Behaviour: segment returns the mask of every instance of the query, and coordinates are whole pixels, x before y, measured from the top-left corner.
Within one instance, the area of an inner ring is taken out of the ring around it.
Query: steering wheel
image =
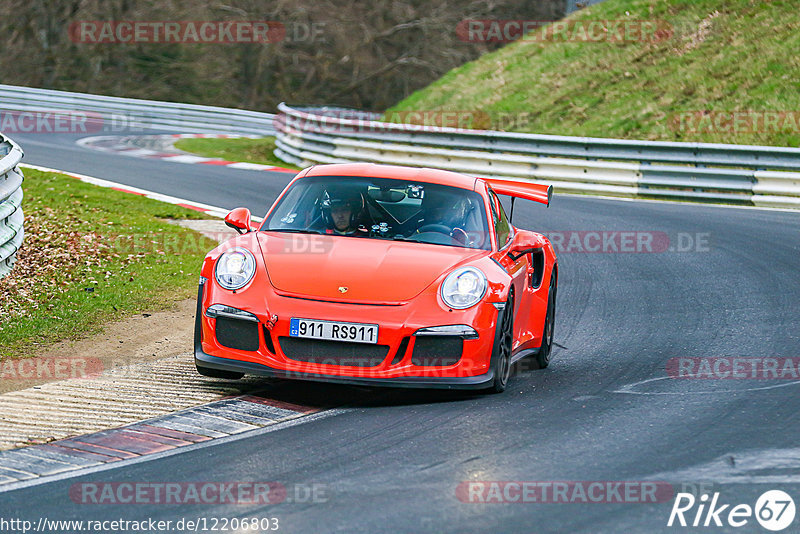
[[[418,228],[418,233],[431,232],[441,233],[446,235],[462,245],[466,245],[469,239],[467,233],[462,229],[458,227],[452,229],[446,225],[442,224],[428,224]]]
[[[420,227],[417,231],[418,233],[433,232],[441,233],[450,236],[452,230],[447,226],[443,224],[427,224]]]
[[[469,239],[467,233],[461,228],[455,227],[450,234],[451,237],[462,245],[466,245]]]

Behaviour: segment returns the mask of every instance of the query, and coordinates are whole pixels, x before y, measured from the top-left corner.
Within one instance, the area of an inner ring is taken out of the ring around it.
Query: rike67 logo
[[[782,531],[788,527],[794,522],[796,511],[795,503],[790,495],[780,490],[770,490],[762,494],[757,500],[754,507],[747,504],[738,504],[734,505],[720,502],[720,493],[716,491],[710,499],[708,494],[703,494],[698,499],[690,493],[678,493],[671,511],[667,526],[697,527],[722,526],[737,528],[748,525],[753,518],[764,528],[771,531]]]

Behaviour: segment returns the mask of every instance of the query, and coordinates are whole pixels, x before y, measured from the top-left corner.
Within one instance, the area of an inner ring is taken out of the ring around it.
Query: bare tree
[[[438,78],[451,69],[499,46],[497,42],[464,42],[455,31],[460,21],[475,19],[509,19],[552,20],[562,17],[566,0],[344,0],[232,0],[206,4],[185,0],[145,3],[126,0],[8,0],[0,6],[0,80],[5,83],[118,95],[271,110],[281,101],[308,104],[333,104],[381,111]],[[286,30],[282,40],[269,43],[86,43],[69,33],[80,21],[277,21]]]

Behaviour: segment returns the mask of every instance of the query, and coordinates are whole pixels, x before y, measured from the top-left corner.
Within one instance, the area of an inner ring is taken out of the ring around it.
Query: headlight
[[[251,280],[255,273],[255,259],[251,253],[245,249],[237,247],[229,250],[222,254],[216,263],[215,272],[215,276],[218,283],[224,288],[230,290],[234,290],[239,289],[247,284]]]
[[[486,292],[487,286],[487,281],[485,276],[479,269],[472,267],[464,267],[454,271],[446,278],[441,287],[441,296],[445,304],[454,309],[465,309],[475,305],[482,299]]]

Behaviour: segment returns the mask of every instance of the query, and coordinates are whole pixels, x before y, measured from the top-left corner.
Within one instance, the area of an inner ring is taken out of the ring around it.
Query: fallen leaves
[[[88,228],[89,223],[73,214],[65,215],[52,208],[36,202],[28,202],[25,206],[25,240],[17,256],[17,261],[11,275],[0,280],[0,332],[4,323],[16,317],[31,317],[38,308],[52,309],[50,302],[56,300],[58,296],[74,289],[93,292],[99,283],[97,279],[106,280],[118,274],[123,274],[127,266],[137,263],[146,257],[146,253],[120,254],[116,247],[123,248],[129,236],[102,234]]]

